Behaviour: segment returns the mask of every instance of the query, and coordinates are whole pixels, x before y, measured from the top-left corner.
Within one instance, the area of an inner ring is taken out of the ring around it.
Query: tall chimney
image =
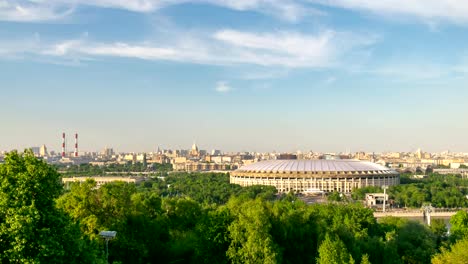
[[[61,155],[63,159],[65,156],[65,133],[62,133],[62,155]]]
[[[74,156],[77,157],[78,157],[78,135],[79,134],[75,133],[75,149]]]

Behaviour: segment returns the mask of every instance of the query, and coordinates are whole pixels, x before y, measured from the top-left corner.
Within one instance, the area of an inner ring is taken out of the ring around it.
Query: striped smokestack
[[[79,134],[75,133],[75,149],[74,156],[77,157],[78,157],[78,135]]]
[[[62,133],[62,155],[61,155],[64,159],[65,155],[65,133]]]

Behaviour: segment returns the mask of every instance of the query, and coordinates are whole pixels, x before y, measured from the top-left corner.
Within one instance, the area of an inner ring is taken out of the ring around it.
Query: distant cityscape
[[[174,171],[186,171],[190,172],[201,171],[227,171],[234,170],[246,165],[261,161],[283,159],[312,160],[319,160],[350,159],[371,162],[403,172],[424,172],[428,169],[436,169],[440,173],[451,173],[455,171],[465,173],[468,166],[468,153],[446,151],[439,153],[426,152],[420,149],[414,152],[384,152],[380,153],[363,151],[355,152],[329,152],[299,151],[286,153],[282,152],[225,152],[218,149],[208,150],[202,149],[195,143],[188,149],[164,149],[157,147],[155,151],[146,153],[128,152],[119,152],[110,147],[104,147],[101,151],[89,152],[79,151],[78,134],[74,134],[74,143],[71,150],[67,145],[65,132],[62,136],[62,151],[50,150],[46,145],[34,146],[30,148],[35,155],[50,164],[74,165],[87,164],[102,166],[113,164],[143,163],[149,166],[156,163],[161,164],[171,164]],[[8,151],[0,151],[0,163],[3,157]]]

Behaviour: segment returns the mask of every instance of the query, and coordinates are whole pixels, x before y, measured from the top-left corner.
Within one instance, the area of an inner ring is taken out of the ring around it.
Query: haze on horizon
[[[80,137],[80,151],[97,151],[108,145],[118,151],[150,152],[157,148],[188,149],[195,140],[202,150],[220,149],[224,151],[321,151],[326,152],[353,151],[413,151],[418,148],[433,152],[445,151],[468,152],[467,129],[468,99],[468,2],[443,0],[388,1],[352,0],[268,0],[235,1],[229,0],[186,0],[104,1],[100,0],[52,1],[0,0],[0,150],[21,149],[44,144],[50,149],[59,151],[62,132],[67,132],[70,147],[76,131]]]

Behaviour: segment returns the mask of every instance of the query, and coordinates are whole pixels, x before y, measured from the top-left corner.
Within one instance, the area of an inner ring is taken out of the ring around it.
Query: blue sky
[[[118,151],[153,151],[159,146],[166,148],[188,148],[195,140],[202,149],[222,149],[226,151],[294,151],[298,150],[331,151],[412,151],[418,148],[430,151],[468,151],[467,129],[468,99],[468,2],[443,0],[248,0],[49,0],[0,0],[0,151],[46,144],[51,149],[59,150],[61,131],[71,134],[79,132],[81,149],[87,151],[99,150],[106,146],[112,146]]]

